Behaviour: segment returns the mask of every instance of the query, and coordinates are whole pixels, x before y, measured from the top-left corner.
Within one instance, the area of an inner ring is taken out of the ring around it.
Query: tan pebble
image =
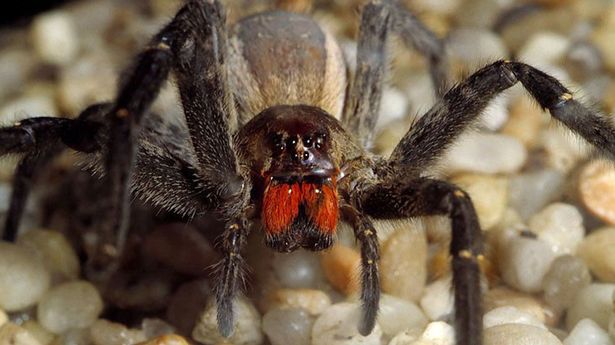
[[[90,328],[90,335],[94,345],[114,345],[133,344],[145,341],[146,337],[143,331],[138,329],[129,329],[122,324],[109,321],[103,319],[99,319],[94,322]]]
[[[321,256],[321,265],[328,280],[336,289],[348,295],[353,294],[359,291],[360,266],[361,260],[360,254],[354,249],[339,244],[335,244],[331,249],[324,252]]]
[[[30,248],[40,255],[49,272],[64,279],[73,280],[79,278],[80,268],[79,260],[73,248],[63,234],[56,231],[44,230],[34,230],[23,233],[17,240],[17,244]]]
[[[508,179],[504,177],[479,174],[463,174],[453,178],[451,182],[458,185],[470,195],[479,218],[481,228],[485,230],[490,228],[497,224],[503,217],[507,205],[508,195]]]
[[[610,71],[615,71],[615,46],[611,43],[615,41],[615,29],[608,27],[602,27],[594,32],[591,37],[592,42],[596,45],[602,54],[603,59],[606,66]]]
[[[606,282],[615,283],[615,249],[615,228],[611,227],[607,227],[594,231],[587,236],[585,238],[578,249],[577,255],[586,263],[593,274],[600,280]]]
[[[42,345],[36,338],[25,329],[13,323],[9,322],[0,327],[0,344],[5,345]]]
[[[537,145],[540,131],[548,116],[537,104],[528,98],[523,96],[512,102],[510,110],[509,120],[502,129],[502,133],[515,137],[520,141],[528,148],[533,148]]]
[[[41,324],[36,321],[32,320],[27,320],[22,326],[25,330],[29,332],[32,336],[38,340],[41,345],[46,345],[52,342],[55,337],[53,333],[44,328]]]
[[[8,320],[8,316],[1,308],[0,310],[0,326],[4,325]]]
[[[331,305],[331,300],[327,294],[321,290],[309,289],[279,289],[273,292],[271,307],[290,308],[302,308],[309,312],[312,315],[320,315],[325,309]]]
[[[418,301],[422,294],[426,283],[427,271],[427,242],[425,233],[421,227],[416,224],[411,227],[397,229],[382,245],[380,267],[382,288],[383,292],[412,301]]]
[[[615,224],[615,167],[609,162],[605,160],[596,160],[585,165],[582,169],[579,180],[579,192],[581,198],[588,210],[601,219],[611,224]]]
[[[170,335],[165,335],[148,340],[149,341],[142,342],[136,345],[189,345],[189,342],[184,338],[178,335],[172,334],[168,334]]]
[[[511,306],[531,315],[543,323],[547,323],[547,314],[545,311],[544,305],[532,295],[514,291],[504,287],[498,287],[488,291],[484,297],[484,309],[485,313],[496,308],[507,306]]]
[[[484,331],[484,344],[488,345],[562,345],[562,343],[556,336],[545,329],[529,325],[511,323],[488,328]]]

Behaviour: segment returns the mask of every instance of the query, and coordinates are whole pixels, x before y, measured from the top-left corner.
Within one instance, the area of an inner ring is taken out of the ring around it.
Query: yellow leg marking
[[[119,118],[125,118],[129,116],[129,111],[127,109],[123,108],[117,110],[116,115]]]
[[[458,252],[458,257],[466,259],[474,259],[475,257],[473,253],[469,250],[462,250]]]
[[[235,223],[233,225],[232,223],[229,227],[229,230],[234,231],[238,230],[239,229],[239,225]]]
[[[455,197],[461,198],[465,197],[465,193],[463,191],[459,190],[455,190],[453,193]]]
[[[572,94],[568,93],[565,93],[560,96],[560,99],[564,101],[568,101],[572,99],[573,99],[573,98]]]
[[[363,232],[365,236],[369,236],[367,237],[374,235],[374,232],[370,229],[366,229],[368,230],[364,230],[364,232]]]
[[[368,258],[367,263],[368,265],[372,265],[374,263],[373,260],[369,259]]]

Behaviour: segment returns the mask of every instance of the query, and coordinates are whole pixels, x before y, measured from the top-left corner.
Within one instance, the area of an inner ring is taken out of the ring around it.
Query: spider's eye
[[[306,137],[303,139],[303,143],[305,147],[311,147],[313,143],[313,139],[310,137]]]
[[[290,137],[292,138],[287,139],[287,146],[290,147],[295,147],[298,141],[299,140],[295,137]]]
[[[316,137],[315,143],[315,147],[318,149],[320,149],[325,142],[326,136],[326,134],[318,134]]]
[[[286,147],[283,139],[281,135],[277,135],[273,138],[273,142],[274,150],[279,153],[283,151]]]

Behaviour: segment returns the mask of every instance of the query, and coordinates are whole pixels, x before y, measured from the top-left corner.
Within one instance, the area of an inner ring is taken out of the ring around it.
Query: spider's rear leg
[[[361,211],[374,218],[386,219],[415,217],[435,215],[446,215],[451,219],[452,237],[450,248],[450,254],[452,258],[453,280],[455,307],[456,345],[482,345],[482,336],[481,277],[479,262],[482,258],[482,235],[475,209],[467,193],[452,184],[442,181],[424,178],[417,178],[400,184],[398,179],[393,179],[368,188],[361,192],[359,203]]]

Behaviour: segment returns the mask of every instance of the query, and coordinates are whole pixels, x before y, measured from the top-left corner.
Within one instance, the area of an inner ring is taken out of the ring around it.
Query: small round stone
[[[508,195],[508,179],[504,177],[499,176],[476,174],[462,174],[451,179],[451,182],[457,185],[463,189],[470,195],[478,216],[481,228],[485,230],[490,228],[499,223],[503,216],[507,205]]]
[[[263,331],[267,336],[272,345],[284,345],[288,344],[307,345],[311,345],[311,332],[314,321],[307,311],[300,309],[276,309],[269,310],[263,317]]]
[[[80,266],[78,257],[73,248],[64,236],[64,235],[56,231],[42,230],[34,230],[23,233],[17,240],[17,243],[22,246],[30,248],[38,254],[42,259],[49,272],[61,279],[67,279],[72,280],[77,279],[80,273]]]
[[[485,312],[501,307],[507,306],[511,306],[527,314],[531,315],[542,323],[544,324],[547,320],[547,313],[544,307],[539,300],[537,300],[535,296],[515,291],[505,287],[496,287],[486,292],[484,296],[484,308]]]
[[[547,329],[542,322],[533,315],[524,311],[518,309],[518,308],[510,306],[505,306],[503,307],[495,308],[486,313],[483,317],[483,325],[484,329],[506,324],[525,324],[545,329]]]
[[[452,314],[454,307],[454,301],[452,293],[451,279],[450,276],[435,281],[431,283],[425,288],[425,292],[420,300],[420,304],[423,310],[430,320],[437,320]]]
[[[611,224],[615,224],[615,169],[610,162],[603,160],[596,160],[584,166],[579,177],[579,191],[581,198],[588,210],[601,219]]]
[[[312,252],[304,250],[298,250],[291,253],[275,253],[273,263],[273,268],[275,275],[278,279],[283,287],[288,288],[317,288],[324,280],[324,275],[319,257]]]
[[[234,316],[233,332],[229,338],[225,338],[219,333],[217,319],[217,308],[216,303],[209,303],[208,306],[200,316],[192,332],[192,338],[198,342],[205,344],[215,344],[228,342],[234,345],[260,345],[263,341],[263,336],[261,328],[261,317],[253,304],[246,297],[240,297],[235,299],[233,304]]]
[[[102,319],[98,319],[90,327],[90,336],[94,345],[115,345],[134,344],[145,341],[146,337],[143,331],[138,329],[130,329],[121,324]]]
[[[43,345],[31,334],[25,329],[13,323],[9,322],[0,327],[0,344],[5,345]]]
[[[544,241],[550,245],[551,249],[556,255],[569,254],[574,254],[583,239],[585,232],[582,215],[574,206],[562,203],[555,203],[548,206],[530,219],[528,225],[532,232],[538,235],[538,238]]]
[[[331,305],[331,299],[324,291],[312,289],[278,289],[272,293],[272,306],[284,309],[285,308],[302,308],[312,315],[318,315],[320,314]]]
[[[379,264],[381,278],[382,292],[411,301],[417,301],[422,294],[426,283],[427,275],[427,241],[424,230],[417,223],[410,226],[399,228],[394,231],[382,245],[380,265]]]
[[[378,317],[378,323],[381,327],[383,333],[385,337],[390,338],[407,329],[422,329],[426,326],[428,322],[427,318],[416,304],[403,299],[385,294],[381,294]]]
[[[512,323],[491,327],[484,331],[484,344],[487,345],[562,345],[561,341],[554,335],[543,328],[541,328],[529,325],[516,323]]]
[[[385,88],[383,92],[380,106],[378,122],[378,127],[385,127],[394,121],[402,118],[406,116],[408,105],[408,100],[405,94],[399,90],[394,88]]]
[[[597,276],[602,281],[611,283],[615,283],[615,251],[612,249],[615,248],[615,228],[611,227],[607,227],[592,232],[584,239],[579,248],[578,255],[587,265],[593,274]]]
[[[591,147],[586,143],[572,136],[567,128],[555,126],[548,126],[542,130],[540,137],[540,142],[542,147],[547,154],[546,161],[547,166],[565,174],[569,173],[577,164],[581,160],[587,157],[591,151]]]
[[[583,288],[591,283],[591,276],[585,263],[579,258],[569,255],[564,255],[555,259],[544,278],[543,282],[544,298],[549,305],[556,310],[563,310],[568,308],[574,300],[577,293]]]
[[[55,339],[55,335],[46,329],[39,323],[33,320],[29,320],[24,323],[21,326],[36,339],[40,344],[45,345],[49,344]]]
[[[169,335],[164,335],[136,344],[137,345],[190,345],[189,341],[181,336],[174,334],[167,334]]]
[[[102,311],[103,307],[103,303],[100,295],[97,289],[91,283],[84,281],[73,281],[56,286],[45,294],[41,300],[37,308],[37,317],[40,323],[47,329],[57,334],[59,334],[73,328],[84,328],[90,326],[98,317]]]
[[[62,11],[55,11],[40,15],[34,19],[31,30],[31,35],[35,50],[44,62],[62,65],[71,62],[77,54],[79,49],[79,43],[73,20],[69,13]]]
[[[520,141],[528,148],[533,148],[537,146],[540,140],[538,140],[540,131],[546,121],[547,114],[532,100],[525,96],[521,96],[511,102],[509,119],[502,129],[502,133],[516,138]]]
[[[377,323],[372,333],[367,336],[363,336],[359,334],[358,329],[360,318],[360,309],[359,305],[351,303],[340,303],[333,305],[323,312],[323,313],[315,322],[312,331],[312,345],[381,345],[382,330]]]
[[[8,316],[1,308],[0,311],[0,327],[8,321]]]
[[[355,249],[344,246],[340,244],[336,244],[331,248],[321,254],[321,264],[325,275],[331,284],[339,291],[348,295],[358,292],[359,288],[359,282],[361,262],[360,254]]]
[[[175,333],[175,328],[171,325],[165,321],[159,318],[144,318],[141,323],[141,328],[146,338],[149,339],[161,336],[168,334],[172,334]]]
[[[600,327],[600,326],[590,319],[582,319],[577,323],[568,336],[563,342],[563,345],[612,345],[613,343],[607,332]]]
[[[543,208],[552,201],[556,200],[561,193],[565,175],[561,172],[553,169],[542,170],[519,174],[511,178],[509,185],[510,197],[509,204],[518,212],[522,219],[526,220]]]
[[[39,301],[50,285],[50,275],[45,266],[38,256],[29,249],[13,244],[5,242],[0,242],[0,308],[10,312],[24,309],[32,306]]]
[[[569,48],[570,42],[568,38],[562,35],[550,32],[540,32],[531,36],[523,47],[518,51],[517,59],[538,68],[542,66],[560,63],[564,58],[565,54]]]
[[[612,297],[615,290],[615,284],[592,283],[579,291],[567,312],[566,319],[566,325],[567,329],[571,330],[576,326],[577,322],[585,318],[591,319],[604,329],[608,329],[609,317],[613,307],[613,302]]]

